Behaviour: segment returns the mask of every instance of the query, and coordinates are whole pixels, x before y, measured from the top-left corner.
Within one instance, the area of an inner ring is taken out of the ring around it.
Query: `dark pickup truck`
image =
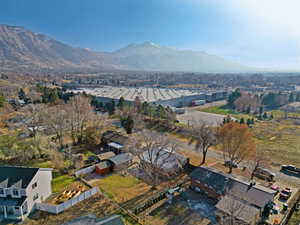
[[[300,168],[297,167],[293,165],[282,165],[281,167],[281,171],[284,171],[296,173],[300,175]]]

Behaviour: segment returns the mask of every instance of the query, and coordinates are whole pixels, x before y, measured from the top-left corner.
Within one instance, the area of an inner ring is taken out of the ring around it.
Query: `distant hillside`
[[[33,32],[22,27],[4,25],[0,25],[0,70],[23,71],[29,71],[33,69],[38,69],[67,70],[65,69],[80,70],[90,69],[97,70],[143,70],[166,71],[183,71],[206,72],[243,72],[250,71],[251,69],[233,62],[228,61],[222,58],[202,52],[177,50],[172,48],[164,47],[159,46],[150,42],[145,42],[141,44],[132,44],[126,47],[111,53],[98,52],[81,48],[75,48],[55,40],[47,36]]]
[[[211,72],[239,72],[248,71],[252,70],[252,69],[224,59],[220,57],[203,52],[184,50],[179,50],[167,47],[162,47],[153,43],[149,42],[145,42],[141,44],[132,44],[113,53],[119,64],[136,69],[143,70],[177,71]]]

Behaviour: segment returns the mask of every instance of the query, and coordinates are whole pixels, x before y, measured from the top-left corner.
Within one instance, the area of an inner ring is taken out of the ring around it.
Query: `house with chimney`
[[[0,221],[4,219],[17,220],[24,220],[35,208],[35,204],[41,202],[45,200],[51,195],[52,191],[51,187],[52,173],[52,169],[44,168],[32,168],[22,167],[4,166],[0,166]]]

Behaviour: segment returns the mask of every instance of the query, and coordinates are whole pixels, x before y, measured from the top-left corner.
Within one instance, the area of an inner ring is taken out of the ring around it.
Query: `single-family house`
[[[232,176],[228,174],[223,173],[214,169],[205,167],[199,167],[190,174],[191,182],[191,187],[205,192],[209,196],[216,199],[220,200],[223,196],[228,195],[246,202],[250,205],[255,207],[259,209],[263,209],[268,202],[273,201],[276,193],[276,191],[270,189],[258,184],[251,182],[247,182]]]
[[[128,139],[129,138],[125,136],[118,132],[109,130],[110,131],[107,131],[102,134],[101,143],[106,145],[109,149],[109,150],[115,152],[113,153],[119,154],[122,150],[124,146]]]
[[[39,203],[43,201],[51,195],[52,191],[51,187],[52,173],[52,169],[44,168],[30,168],[22,167],[4,166],[0,166],[0,218],[18,220],[22,220],[26,218],[35,208],[35,203]]]
[[[178,172],[186,167],[189,163],[189,159],[186,157],[176,152],[168,150],[169,149],[161,149],[157,148],[159,149],[155,149],[143,152],[143,156],[139,158],[145,163],[148,163],[152,165],[157,167],[158,171],[165,174],[169,176],[173,176],[174,175]]]
[[[260,216],[260,210],[255,207],[251,206],[245,202],[238,199],[236,199],[230,196],[225,196],[217,203],[216,207],[216,211],[215,214],[218,221],[222,224],[229,224],[232,220],[236,223],[234,224],[247,225],[255,225],[258,223]],[[229,220],[231,221],[226,221]]]

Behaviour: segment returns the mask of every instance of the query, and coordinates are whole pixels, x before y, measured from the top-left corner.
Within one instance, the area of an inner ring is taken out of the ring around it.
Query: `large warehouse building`
[[[150,103],[154,103],[159,104],[166,106],[177,107],[182,107],[191,105],[192,101],[199,100],[204,100],[210,102],[224,99],[228,96],[226,91],[207,92],[201,92],[200,90],[178,89],[163,88],[141,87],[120,87],[104,86],[100,88],[82,88],[70,91],[77,93],[82,92],[98,97],[99,101],[106,102],[113,100],[117,101],[122,97],[129,102],[133,102],[137,95],[141,101],[146,101]]]

